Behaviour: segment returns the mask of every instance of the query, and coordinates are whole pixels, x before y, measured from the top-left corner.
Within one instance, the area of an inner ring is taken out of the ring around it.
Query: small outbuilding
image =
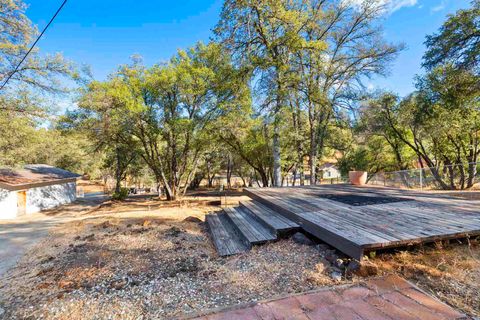
[[[330,179],[341,178],[341,174],[335,163],[325,163],[319,167],[322,177],[322,179]]]
[[[26,165],[23,169],[14,169],[6,168],[0,169],[0,219],[12,219],[17,217],[34,213],[47,209],[51,209],[60,205],[70,203],[76,200],[76,180],[81,176],[72,172],[51,166],[42,164]]]

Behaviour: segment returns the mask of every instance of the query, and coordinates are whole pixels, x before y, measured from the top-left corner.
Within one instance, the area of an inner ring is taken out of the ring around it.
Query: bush
[[[121,188],[119,193],[115,192],[112,195],[112,200],[123,200],[127,198],[129,191],[129,189],[127,188]]]

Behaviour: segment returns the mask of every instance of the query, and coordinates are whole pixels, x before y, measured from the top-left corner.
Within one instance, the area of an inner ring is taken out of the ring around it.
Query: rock
[[[0,317],[4,315],[5,314],[5,310],[1,307],[0,308]]]
[[[110,285],[110,287],[115,289],[116,290],[120,290],[124,288],[128,283],[127,279],[120,279],[113,281]]]
[[[325,259],[330,262],[330,263],[335,264],[336,260],[339,259],[339,256],[337,255],[335,250],[327,250],[325,254]]]
[[[338,258],[336,260],[335,258],[334,265],[337,267],[341,269],[345,267],[344,261],[342,259]]]
[[[339,272],[335,270],[330,273],[330,276],[334,281],[339,282],[342,280],[342,274]]]
[[[359,261],[355,260],[351,260],[348,264],[346,268],[346,271],[350,273],[353,273],[360,269],[361,265]]]
[[[315,247],[318,251],[323,252],[328,251],[326,250],[331,250],[331,247],[329,245],[322,243],[315,246]]]
[[[171,228],[167,229],[165,233],[166,235],[175,237],[179,235],[182,231],[182,230],[177,227],[173,226]]]
[[[88,249],[87,248],[85,243],[84,243],[77,245],[73,246],[72,251],[72,252],[79,253],[83,253],[87,252]]]
[[[183,220],[183,221],[187,222],[202,223],[203,221],[197,217],[191,216],[188,217]]]
[[[313,245],[313,241],[311,240],[306,236],[302,233],[298,232],[292,236],[292,240],[297,243],[299,244],[306,245]]]
[[[81,287],[86,289],[89,290],[93,288],[95,286],[93,282],[88,281],[84,281],[81,285]]]

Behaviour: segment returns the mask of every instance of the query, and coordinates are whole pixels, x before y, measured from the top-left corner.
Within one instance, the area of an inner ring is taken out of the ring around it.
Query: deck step
[[[244,252],[250,249],[248,244],[241,238],[232,225],[230,220],[227,218],[226,213],[223,212],[218,214],[206,214],[206,221],[214,244],[216,248],[219,255],[224,256],[232,255]]]
[[[267,242],[276,240],[277,238],[276,234],[267,228],[258,221],[242,207],[236,207],[232,208],[228,208],[224,209],[224,210],[234,226],[236,227],[240,235],[252,245],[265,243]]]
[[[263,225],[279,236],[288,234],[300,229],[299,225],[293,221],[287,218],[268,207],[258,201],[252,200],[246,201],[240,201],[240,206],[244,208],[249,212]]]

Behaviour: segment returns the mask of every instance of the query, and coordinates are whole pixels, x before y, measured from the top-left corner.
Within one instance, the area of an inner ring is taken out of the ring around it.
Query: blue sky
[[[90,65],[96,79],[103,79],[120,64],[127,63],[131,54],[140,54],[147,65],[169,59],[180,48],[185,48],[200,40],[207,41],[212,34],[211,30],[218,21],[222,0],[151,1],[143,0],[130,1],[122,0],[69,0],[64,8],[38,45],[43,53],[61,52],[68,58],[76,62]],[[423,43],[426,35],[437,31],[448,14],[469,6],[469,0],[381,0],[390,1],[393,12],[386,16],[384,23],[386,40],[396,43],[405,43],[407,47],[400,55],[392,66],[390,77],[370,80],[369,87],[382,88],[392,90],[402,95],[406,95],[413,90],[413,77],[421,72],[421,58],[425,49]],[[42,29],[60,4],[62,0],[25,0],[29,6],[27,13],[30,19]]]

